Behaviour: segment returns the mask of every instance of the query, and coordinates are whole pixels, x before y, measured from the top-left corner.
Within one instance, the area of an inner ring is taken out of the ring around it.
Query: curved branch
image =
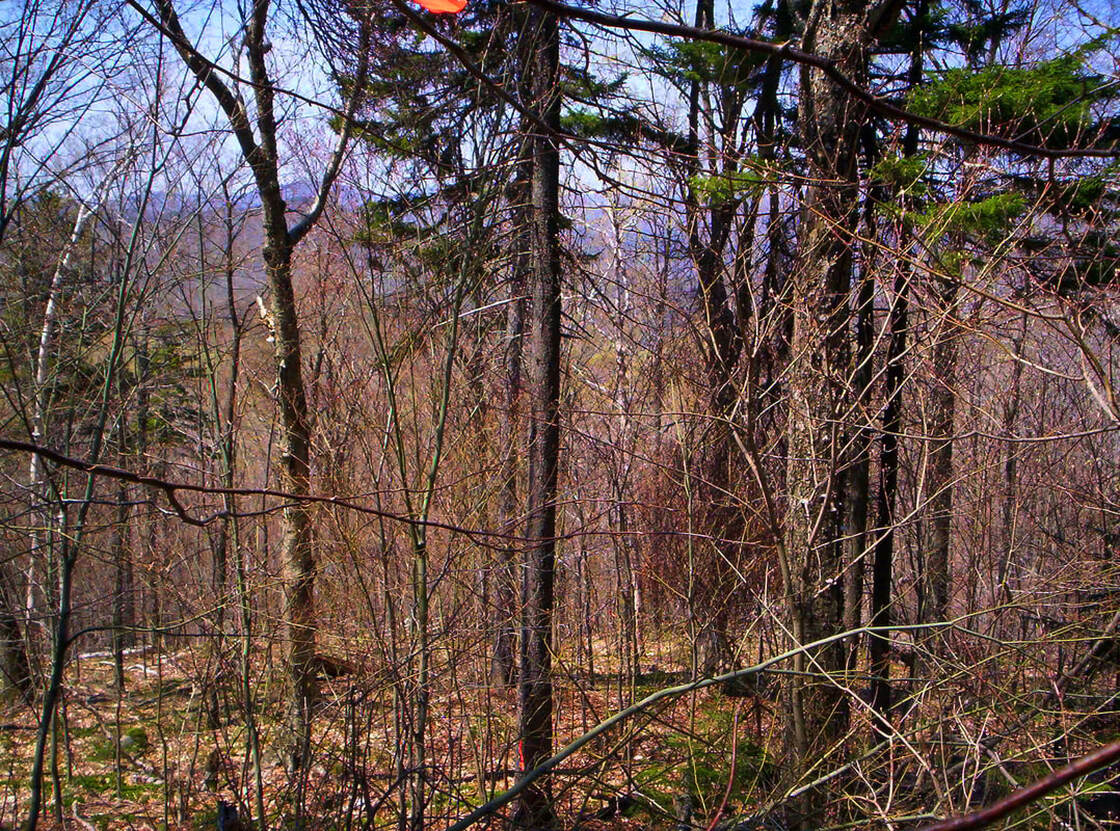
[[[320,504],[339,507],[409,525],[435,528],[465,535],[484,545],[491,539],[521,541],[521,537],[430,520],[422,520],[359,504],[348,498],[307,494],[298,494],[282,490],[263,488],[214,487],[192,483],[172,481],[101,463],[95,463],[65,455],[48,447],[16,439],[0,438],[0,449],[30,453],[60,466],[81,471],[91,476],[100,476],[143,486],[163,493],[176,514],[182,521],[195,526],[203,526],[227,514],[223,512],[201,519],[190,515],[178,498],[179,491],[207,495],[258,496],[275,498],[297,503]]]

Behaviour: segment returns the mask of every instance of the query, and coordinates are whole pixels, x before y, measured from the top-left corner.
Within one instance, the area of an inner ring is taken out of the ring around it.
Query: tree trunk
[[[112,530],[110,545],[114,563],[115,581],[112,616],[112,648],[114,661],[115,683],[118,691],[124,691],[126,681],[124,670],[124,650],[132,646],[134,641],[133,571],[130,546],[128,489],[124,483],[120,482],[117,489],[117,517]],[[124,434],[122,429],[121,433],[123,457]]]
[[[821,71],[804,67],[801,76],[801,107],[799,119],[809,172],[802,218],[801,247],[790,280],[793,332],[788,387],[787,526],[784,533],[791,583],[787,588],[793,637],[803,645],[841,630],[843,619],[841,520],[847,512],[844,471],[846,462],[839,422],[851,402],[847,386],[850,376],[849,295],[858,213],[858,139],[866,108],[830,82]],[[844,645],[835,644],[794,660],[792,754],[805,767],[817,764],[846,726],[836,716],[841,693],[827,676],[844,668]],[[830,60],[858,84],[866,78],[869,38],[864,3],[818,0],[812,5],[803,48]],[[808,824],[819,814],[820,798],[815,794],[802,800],[800,822]]]
[[[280,554],[283,569],[284,617],[287,629],[288,715],[291,743],[286,760],[290,771],[300,770],[306,763],[310,745],[311,709],[317,694],[317,681],[314,669],[316,630],[313,589],[314,565],[312,526],[309,507],[306,502],[292,502],[283,510],[283,533]],[[298,497],[310,494],[310,425],[301,370],[301,344],[291,280],[291,249],[285,238],[278,238],[277,229],[270,226],[265,250],[275,329],[275,359],[278,371],[277,394],[281,417],[281,489]],[[266,213],[278,212],[283,217],[283,202],[277,185],[274,200],[278,205]]]
[[[274,341],[274,358],[277,371],[276,394],[280,415],[281,488],[293,496],[283,511],[282,561],[287,652],[289,745],[286,761],[291,772],[305,767],[310,743],[311,708],[317,692],[314,662],[316,631],[313,596],[314,574],[313,527],[309,506],[303,498],[311,494],[311,425],[302,375],[300,334],[292,281],[292,257],[295,248],[321,216],[329,190],[338,176],[354,115],[362,97],[368,68],[370,17],[356,17],[360,30],[354,49],[357,62],[336,147],[322,175],[315,201],[303,218],[289,229],[279,181],[278,126],[274,104],[276,90],[265,59],[272,47],[266,35],[270,0],[256,0],[250,5],[243,40],[256,107],[254,115],[256,133],[243,99],[232,91],[185,34],[171,0],[156,0],[162,29],[196,79],[209,90],[229,122],[243,157],[251,169],[262,209],[264,232],[263,257],[271,295],[270,324]],[[297,795],[297,826],[301,801]]]
[[[280,488],[296,497],[284,507],[280,556],[284,594],[284,620],[286,628],[287,715],[290,734],[285,760],[290,773],[306,767],[310,746],[312,706],[318,694],[314,662],[316,627],[314,604],[314,571],[313,530],[309,504],[298,499],[311,493],[310,447],[311,428],[302,373],[301,337],[292,280],[292,259],[295,243],[286,221],[287,206],[280,189],[276,151],[276,126],[272,116],[273,89],[264,69],[263,11],[250,25],[247,39],[256,44],[250,50],[261,127],[261,140],[256,161],[250,159],[262,203],[265,237],[263,255],[271,296],[269,321],[274,343],[274,359],[277,372],[276,395],[280,416]]]
[[[882,420],[880,460],[880,481],[876,510],[876,526],[878,535],[874,548],[873,576],[870,624],[878,628],[891,625],[891,588],[893,569],[899,460],[898,443],[901,426],[902,391],[908,319],[909,265],[901,264],[896,274],[893,301],[889,313],[889,339],[886,372],[886,404]],[[875,728],[885,734],[889,733],[891,700],[889,649],[889,636],[884,633],[872,636],[869,647],[869,665]]]
[[[950,571],[950,543],[953,506],[953,439],[956,405],[955,393],[957,354],[956,318],[958,313],[958,280],[950,276],[938,277],[941,298],[942,330],[934,346],[933,357],[934,386],[932,394],[932,417],[930,423],[930,434],[933,445],[930,455],[931,488],[931,539],[923,576],[924,588],[924,608],[920,617],[921,622],[943,621],[947,618],[951,580]]]
[[[705,440],[699,448],[698,480],[702,530],[716,540],[739,538],[735,526],[739,521],[739,512],[729,507],[727,498],[732,482],[729,455],[733,427],[731,421],[740,394],[735,384],[735,371],[743,348],[724,278],[724,256],[737,206],[733,200],[706,198],[693,184],[700,177],[712,171],[704,169],[701,124],[713,118],[708,105],[709,84],[696,78],[689,88],[685,200],[689,255],[695,269],[703,319],[703,351],[708,390],[708,408],[711,420],[704,430]],[[705,676],[727,666],[732,656],[727,632],[728,614],[725,557],[714,545],[695,548],[697,559],[689,600],[697,625],[693,634],[694,667]],[[714,28],[714,0],[698,0],[694,22],[698,28]],[[723,173],[735,172],[734,144],[724,134],[723,141]],[[738,119],[726,114],[720,133],[736,131]],[[709,133],[713,147],[717,139]]]
[[[902,422],[903,385],[905,378],[904,358],[907,340],[910,283],[913,271],[912,259],[904,256],[897,259],[892,303],[888,313],[888,348],[885,371],[885,401],[880,442],[879,484],[876,508],[877,537],[874,546],[870,625],[880,628],[890,627],[892,621],[891,604],[896,528],[896,507],[898,488],[899,454],[898,445]],[[871,700],[874,730],[887,737],[891,731],[892,692],[890,682],[889,634],[882,632],[872,636],[869,646],[869,672],[871,676]],[[909,84],[915,89],[920,82],[923,71],[923,38],[914,40],[908,74]],[[920,133],[916,126],[909,125],[902,150],[908,158],[917,152]],[[904,228],[899,222],[899,251],[912,250]],[[920,0],[914,18],[923,22],[927,18],[928,1]]]
[[[0,700],[9,700],[19,696],[30,704],[32,682],[30,668],[17,609],[15,582],[8,561],[0,562]]]
[[[525,563],[523,569],[519,691],[519,725],[521,758],[524,771],[536,767],[551,755],[553,698],[551,675],[553,597],[555,560],[556,496],[558,475],[561,306],[558,236],[559,204],[559,155],[553,132],[546,136],[535,129],[532,136],[531,241],[532,318],[528,351],[528,394],[531,406]],[[530,12],[528,30],[532,45],[530,67],[534,110],[550,131],[559,131],[559,32],[556,17],[535,7]],[[547,785],[539,780],[520,795],[513,818],[515,827],[546,830],[556,824]]]
[[[518,512],[517,494],[518,454],[520,427],[520,405],[522,389],[522,359],[525,318],[529,240],[531,159],[523,152],[512,188],[512,198],[515,203],[514,213],[516,250],[514,254],[508,304],[506,310],[506,339],[504,359],[506,405],[503,412],[501,425],[503,441],[501,476],[501,490],[499,496],[499,523],[504,533],[513,533]],[[514,682],[517,635],[514,624],[517,614],[516,548],[511,544],[503,547],[498,553],[493,611],[494,641],[491,665],[491,677],[493,684],[507,686]]]
[[[59,307],[64,280],[76,247],[95,211],[82,203],[78,210],[70,237],[59,257],[50,282],[35,361],[35,374],[31,396],[31,442],[39,446],[46,442],[51,361],[58,321]],[[30,555],[27,566],[25,624],[27,629],[40,620],[41,612],[37,598],[37,587],[43,586],[46,595],[46,579],[38,573],[37,564],[51,561],[49,556],[43,557],[41,552],[52,552],[55,539],[55,510],[51,503],[50,486],[44,461],[40,454],[32,453],[29,465],[28,477],[32,503],[32,516],[30,540]],[[25,631],[26,642],[30,642],[33,633]]]
[[[869,405],[873,377],[872,368],[874,345],[874,279],[871,272],[871,253],[866,252],[859,280],[856,313],[856,364],[851,385],[857,397],[849,410],[856,421],[851,428],[854,433],[850,439],[850,463],[846,480],[847,494],[843,536],[847,550],[844,557],[844,577],[843,629],[854,630],[861,626],[864,594],[865,563],[868,550],[867,524],[870,498],[870,451],[872,439],[872,418]],[[852,638],[845,646],[847,671],[857,670],[860,638]],[[841,703],[842,719],[848,718],[849,702],[845,698]],[[874,221],[867,224],[869,238],[874,239]],[[869,203],[867,213],[872,213],[874,209]]]

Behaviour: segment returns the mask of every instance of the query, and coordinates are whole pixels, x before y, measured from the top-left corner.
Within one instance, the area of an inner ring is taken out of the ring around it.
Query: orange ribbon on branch
[[[455,14],[461,12],[466,7],[466,0],[416,0],[422,7],[431,12],[439,14],[444,13],[448,13]]]

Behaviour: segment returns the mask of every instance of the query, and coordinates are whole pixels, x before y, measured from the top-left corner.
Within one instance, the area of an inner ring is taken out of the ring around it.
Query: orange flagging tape
[[[422,7],[434,13],[457,13],[462,11],[466,5],[466,0],[416,0]]]

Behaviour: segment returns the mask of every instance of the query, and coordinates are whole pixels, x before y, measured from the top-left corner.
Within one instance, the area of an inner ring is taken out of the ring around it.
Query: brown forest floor
[[[213,829],[218,800],[240,805],[241,816],[251,815],[252,775],[236,678],[219,679],[221,718],[217,730],[207,725],[207,704],[200,679],[206,677],[205,662],[189,651],[159,655],[151,651],[134,651],[125,656],[126,691],[118,697],[109,653],[84,654],[70,669],[56,756],[65,827],[88,829]],[[737,784],[746,789],[768,771],[764,750],[758,746],[756,729],[772,722],[772,705],[757,698],[738,705],[714,693],[702,692],[637,718],[567,760],[553,779],[553,793],[562,824],[588,829],[635,828],[671,824],[674,798],[693,791],[697,817],[711,813],[726,791],[730,734],[738,740]],[[391,696],[384,683],[345,676],[324,682],[323,700],[316,716],[314,762],[303,784],[307,828],[361,828],[373,803],[377,827],[395,826],[397,798],[384,792],[394,776]],[[516,719],[516,692],[455,680],[433,695],[429,736],[432,779],[428,827],[441,828],[487,798],[513,784],[517,760],[512,737]],[[617,673],[557,679],[556,729],[558,744],[579,735],[633,700],[680,679],[680,670],[643,675],[638,686],[620,688]],[[19,828],[26,813],[28,776],[35,744],[35,713],[26,705],[9,705],[0,716],[0,828]],[[271,828],[281,828],[299,787],[285,771],[278,751],[278,698],[272,689],[254,689],[260,700],[263,794]],[[58,828],[51,782],[48,776],[41,829]],[[640,793],[623,811],[610,812],[611,796]]]
[[[215,678],[204,649],[171,653],[135,651],[125,657],[126,691],[118,697],[109,653],[86,654],[70,665],[56,759],[66,829],[212,829],[219,800],[238,805],[242,816],[253,816],[253,781],[236,672]],[[675,827],[682,802],[691,799],[693,828],[708,829],[716,818],[754,813],[788,786],[780,761],[786,720],[780,702],[763,696],[730,699],[712,688],[657,707],[606,734],[561,764],[551,784],[562,827],[595,830]],[[919,724],[896,749],[853,766],[848,788],[865,791],[830,813],[830,819],[843,826],[852,816],[928,818],[934,804],[943,815],[974,807],[1042,775],[1067,758],[1117,736],[1120,720],[1112,705],[1092,713],[1044,712],[1022,686],[1012,691],[975,673],[945,680],[911,723]],[[386,678],[355,672],[325,682],[315,724],[313,763],[302,780],[290,777],[282,766],[279,690],[264,683],[255,686],[261,734],[263,794],[269,829],[289,827],[294,805],[303,803],[305,829],[396,828],[400,790],[395,788],[393,686]],[[430,705],[427,828],[442,829],[515,781],[516,690],[496,690],[450,660],[440,667]],[[684,670],[666,649],[656,672],[647,667],[632,686],[622,685],[606,650],[595,658],[598,674],[557,669],[556,745],[570,741],[627,704],[682,679]],[[36,720],[27,705],[9,705],[0,715],[0,829],[19,828],[25,815]],[[1053,828],[1077,790],[1068,790],[1039,806],[1022,827]],[[848,750],[870,747],[872,733],[864,711],[853,712]],[[42,829],[58,828],[51,780],[47,780]],[[217,727],[208,724],[209,700],[203,689],[216,689],[220,715]],[[978,697],[1010,702],[1004,707],[978,706]],[[1078,785],[1081,792],[1105,787],[1100,778]],[[613,810],[611,798],[627,797],[622,810]]]

